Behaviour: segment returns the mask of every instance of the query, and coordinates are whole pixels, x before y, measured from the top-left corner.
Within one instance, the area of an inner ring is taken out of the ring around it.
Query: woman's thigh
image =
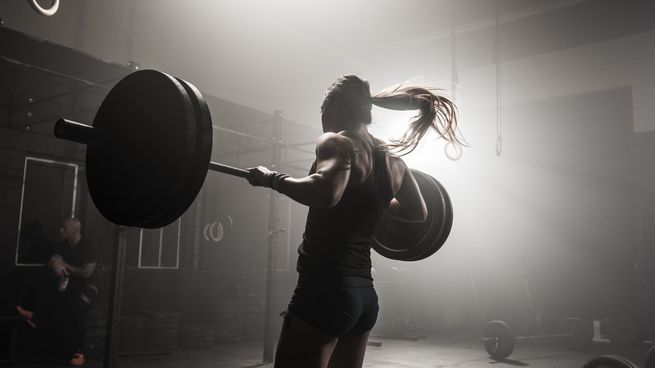
[[[370,335],[370,331],[356,335],[341,336],[333,351],[328,366],[330,368],[361,368],[363,364],[365,354],[367,346],[368,339]]]
[[[277,348],[274,367],[277,368],[327,368],[333,351],[337,343],[338,339],[327,335],[323,333],[289,313],[285,318]]]

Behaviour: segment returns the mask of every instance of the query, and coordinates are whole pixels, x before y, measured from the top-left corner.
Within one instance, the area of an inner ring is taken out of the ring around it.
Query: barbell
[[[148,228],[159,228],[167,225],[182,215],[191,204],[201,188],[208,170],[212,170],[247,179],[251,174],[246,170],[210,161],[212,146],[212,120],[209,107],[199,90],[190,83],[157,70],[140,70],[127,75],[110,90],[98,109],[92,126],[60,118],[55,125],[54,132],[56,137],[87,145],[86,156],[86,174],[89,192],[98,211],[111,222],[121,225]],[[424,259],[437,251],[448,237],[452,224],[453,216],[450,198],[444,187],[434,178],[417,170],[412,170],[428,208],[428,220],[422,223],[407,223],[384,217],[375,232],[373,248],[386,258],[410,261]]]
[[[561,325],[559,334],[549,334],[525,336],[514,336],[509,326],[506,322],[498,320],[490,321],[483,330],[482,336],[481,340],[486,351],[495,359],[504,359],[511,355],[515,347],[516,341],[524,340],[547,339],[561,339],[562,343],[569,349],[577,351],[581,351],[587,348],[592,341],[593,337],[593,326],[579,318],[572,317],[564,320]]]

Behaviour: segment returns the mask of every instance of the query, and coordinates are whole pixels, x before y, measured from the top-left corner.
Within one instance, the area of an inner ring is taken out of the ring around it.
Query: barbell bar
[[[511,355],[515,347],[516,341],[546,339],[561,339],[565,346],[572,350],[581,351],[587,348],[592,341],[593,337],[593,329],[592,325],[579,318],[572,317],[564,320],[560,328],[563,333],[522,336],[514,336],[509,326],[506,322],[498,320],[490,321],[483,330],[481,340],[486,351],[495,359],[504,359]]]
[[[104,141],[102,134],[92,126],[66,119],[60,118],[55,124],[55,137],[62,138],[79,143],[85,144],[88,146],[102,144],[110,144],[114,142]],[[210,161],[207,169],[247,179],[250,175],[247,170],[238,168],[217,162]]]
[[[196,197],[209,169],[245,179],[251,174],[246,170],[211,161],[213,127],[209,107],[199,90],[188,82],[156,70],[138,70],[121,79],[109,92],[98,109],[92,126],[61,118],[55,123],[54,133],[57,137],[87,145],[86,156],[86,173],[89,192],[99,212],[110,221],[120,225],[147,228],[160,228],[172,222],[182,215]],[[430,175],[411,169],[428,206],[428,220],[423,223],[404,223],[386,217],[375,231],[373,248],[385,257],[408,261],[424,259],[438,250],[448,237],[452,224],[452,205],[446,189]]]

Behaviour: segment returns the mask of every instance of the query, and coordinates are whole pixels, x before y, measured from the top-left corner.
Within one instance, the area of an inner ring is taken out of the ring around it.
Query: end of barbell
[[[59,138],[71,141],[88,145],[99,143],[99,137],[96,130],[91,126],[66,119],[60,118],[55,124],[54,131],[54,135]]]

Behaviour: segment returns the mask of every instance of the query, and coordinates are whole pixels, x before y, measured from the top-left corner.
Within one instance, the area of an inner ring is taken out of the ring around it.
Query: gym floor
[[[479,344],[469,341],[430,337],[417,341],[411,341],[375,338],[371,340],[382,342],[381,348],[369,346],[363,367],[376,368],[440,368],[453,367],[472,368],[529,367],[552,368],[582,367],[585,362],[598,355],[619,354],[640,366],[646,354],[647,347],[619,347],[596,343],[584,353],[570,351],[560,346],[555,342],[521,342],[510,358],[502,361],[496,361],[490,358]],[[273,364],[262,364],[262,350],[261,343],[251,342],[220,345],[207,349],[180,349],[169,355],[130,357],[119,357],[119,366],[123,368],[171,368],[175,367],[220,368],[252,368],[256,367],[269,368]]]

